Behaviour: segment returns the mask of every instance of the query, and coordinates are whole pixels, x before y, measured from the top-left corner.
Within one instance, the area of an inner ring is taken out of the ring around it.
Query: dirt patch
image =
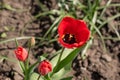
[[[120,53],[119,53],[120,47],[116,46],[119,48],[119,50],[112,52],[104,53],[103,49],[102,49],[103,47],[101,46],[102,42],[101,44],[99,40],[95,40],[94,41],[94,45],[92,45],[92,46],[88,51],[87,53],[90,55],[83,61],[83,59],[82,61],[79,55],[75,60],[73,64],[73,70],[77,71],[75,72],[75,76],[78,76],[77,77],[77,78],[75,77],[75,79],[76,80],[82,80],[86,79],[91,80],[119,80],[120,78],[120,70],[119,72],[120,68],[119,59],[120,57],[118,56]],[[95,44],[96,42],[97,41],[97,45]]]

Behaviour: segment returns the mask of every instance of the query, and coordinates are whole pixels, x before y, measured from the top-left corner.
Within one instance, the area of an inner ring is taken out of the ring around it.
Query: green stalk
[[[29,74],[27,70],[25,72],[25,76],[24,80],[29,80]]]
[[[38,80],[40,79],[41,75],[39,75],[37,79]]]
[[[45,76],[45,80],[51,80],[50,76],[48,74]]]
[[[15,38],[16,47],[20,46],[19,45],[17,39]]]
[[[63,52],[65,48],[62,48],[62,50],[59,57],[57,64],[58,65],[61,59]]]
[[[25,65],[25,80],[29,80],[30,76],[29,65],[29,56],[31,48],[31,44],[30,46],[31,42],[30,41],[28,42],[29,46],[28,53],[28,57],[25,62],[24,65],[25,63],[24,67]]]
[[[0,41],[0,44],[6,43],[12,41],[14,41],[15,39],[15,41],[23,39],[27,39],[32,38],[27,36],[25,37],[18,37],[5,40]]]

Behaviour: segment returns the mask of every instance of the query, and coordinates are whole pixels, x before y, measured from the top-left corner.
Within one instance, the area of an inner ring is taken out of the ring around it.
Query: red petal
[[[58,39],[61,44],[65,47],[69,48],[78,47],[82,46],[89,38],[90,34],[90,32],[87,27],[86,23],[82,20],[77,20],[73,18],[69,17],[64,17],[60,23],[58,27],[58,29],[59,39]],[[75,36],[77,42],[72,44],[70,44],[63,42],[62,37],[62,36],[66,34],[71,34]]]

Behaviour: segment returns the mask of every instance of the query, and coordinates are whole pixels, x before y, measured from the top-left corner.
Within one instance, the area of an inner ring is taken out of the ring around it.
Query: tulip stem
[[[57,64],[58,65],[61,59],[63,52],[65,48],[62,48],[62,50],[59,57]]]
[[[31,46],[29,45],[29,49],[28,49],[28,56],[24,64],[25,64],[25,75],[27,78],[31,77],[29,75],[30,72],[29,72],[29,54],[31,49]],[[26,79],[29,80],[29,79]],[[29,43],[30,44],[30,43]]]
[[[51,78],[56,71],[56,69],[59,64],[62,57],[63,52],[65,48],[62,48],[62,50],[60,54],[56,65],[51,75],[50,74]]]
[[[38,80],[40,79],[41,75],[39,75],[37,79]]]
[[[32,47],[29,47],[28,52],[28,58],[27,58],[25,63],[26,65],[27,70],[29,67],[29,55],[31,48]]]
[[[16,47],[20,46],[19,45],[17,39],[15,38]]]
[[[45,80],[51,80],[51,79],[48,74],[45,76]]]

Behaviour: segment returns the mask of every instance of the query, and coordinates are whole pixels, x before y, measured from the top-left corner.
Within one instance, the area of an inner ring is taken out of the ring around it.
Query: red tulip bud
[[[45,76],[47,74],[52,71],[52,66],[50,62],[46,60],[45,60],[41,62],[40,63],[38,67],[38,71],[41,75]]]
[[[17,58],[17,59],[21,61],[25,61],[28,55],[28,53],[25,48],[24,48],[20,46],[14,51]]]

